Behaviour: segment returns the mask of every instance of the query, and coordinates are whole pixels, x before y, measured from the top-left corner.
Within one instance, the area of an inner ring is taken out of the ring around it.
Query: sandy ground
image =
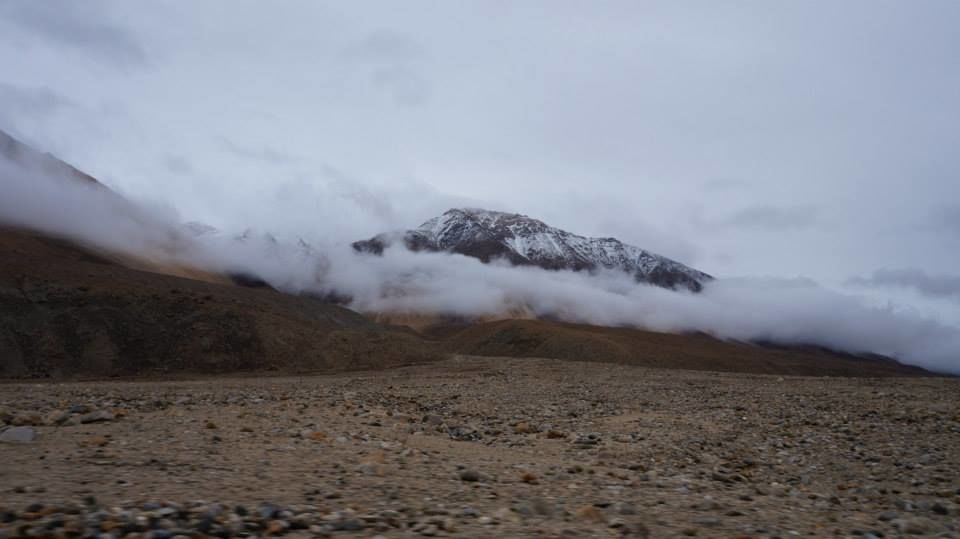
[[[24,521],[30,504],[44,504],[50,514],[93,495],[103,508],[158,510],[147,501],[167,502],[193,515],[220,503],[235,521],[238,504],[252,509],[267,501],[289,511],[264,514],[272,527],[233,534],[356,537],[798,537],[960,537],[960,380],[941,378],[865,379],[788,377],[665,370],[569,361],[459,357],[445,362],[385,371],[289,378],[211,378],[188,381],[0,384],[0,412],[5,422],[30,426],[37,438],[27,443],[0,443],[0,505],[11,511],[0,521],[0,536],[15,536],[14,526]],[[161,539],[163,533],[130,534]]]

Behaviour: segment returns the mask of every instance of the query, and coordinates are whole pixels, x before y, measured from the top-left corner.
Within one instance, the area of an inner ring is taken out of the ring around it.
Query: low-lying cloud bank
[[[932,275],[922,270],[913,268],[905,268],[901,269],[883,269],[877,270],[867,277],[855,277],[849,280],[848,284],[856,286],[874,288],[900,288],[913,290],[925,296],[932,298],[943,298],[960,302],[960,276],[942,275]]]
[[[612,273],[587,274],[487,264],[459,255],[409,252],[401,247],[390,248],[381,257],[353,252],[348,243],[356,238],[299,241],[249,233],[243,240],[227,233],[193,235],[173,210],[135,205],[102,188],[0,159],[0,223],[27,227],[119,252],[190,265],[214,271],[243,272],[256,275],[278,288],[293,293],[335,294],[352,298],[350,307],[363,311],[469,316],[495,315],[520,308],[573,321],[604,325],[626,325],[665,331],[703,331],[722,338],[771,341],[786,344],[816,344],[842,350],[882,354],[937,371],[960,374],[960,329],[890,307],[872,307],[860,297],[830,291],[811,281],[755,278],[717,279],[698,294],[671,291],[635,283],[628,275]],[[314,230],[324,231],[323,215],[318,215]]]

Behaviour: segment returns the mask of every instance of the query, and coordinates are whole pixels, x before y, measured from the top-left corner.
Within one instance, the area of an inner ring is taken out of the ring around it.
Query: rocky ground
[[[943,378],[875,379],[786,377],[665,370],[580,362],[462,357],[443,362],[386,371],[290,378],[207,378],[188,381],[0,384],[0,529],[0,537],[78,537],[160,539],[198,537],[624,537],[960,537],[960,380]]]

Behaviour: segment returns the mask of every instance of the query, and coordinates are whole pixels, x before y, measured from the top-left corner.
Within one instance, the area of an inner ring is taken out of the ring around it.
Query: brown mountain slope
[[[299,371],[381,368],[435,358],[433,347],[408,334],[387,330],[353,311],[307,298],[288,296],[269,291],[222,285],[132,269],[69,243],[6,227],[0,233],[0,337],[0,377],[104,376],[178,372],[228,372],[270,370]]]
[[[786,349],[723,341],[701,334],[667,334],[628,328],[602,327],[537,320],[504,320],[466,326],[461,328],[438,326],[427,332],[442,340],[444,350],[467,355],[552,358],[622,363],[647,367],[814,376],[893,376],[930,375],[923,369],[905,365],[886,358],[862,358],[820,349]]]
[[[620,363],[653,367],[798,375],[861,376],[910,376],[930,373],[888,360],[859,358],[816,349],[778,349],[722,341],[703,335],[673,335],[626,328],[610,328],[536,320],[436,323],[413,330],[405,327],[384,327],[351,310],[309,298],[286,295],[267,289],[254,289],[208,282],[126,268],[115,260],[65,242],[20,230],[0,228],[0,346],[0,377],[50,377],[274,371],[291,372],[384,368],[436,359],[449,354],[549,358]]]

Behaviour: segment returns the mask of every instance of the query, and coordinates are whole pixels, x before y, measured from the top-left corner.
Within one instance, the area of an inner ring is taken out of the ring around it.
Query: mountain
[[[518,309],[502,314],[505,319],[459,320],[413,312],[404,320],[393,320],[389,313],[359,313],[333,303],[346,303],[345,299],[284,294],[257,281],[238,286],[238,276],[197,267],[182,267],[151,252],[115,252],[89,237],[84,241],[68,231],[36,222],[0,225],[0,378],[92,377],[254,372],[328,372],[352,369],[378,369],[436,360],[459,354],[549,358],[623,363],[637,366],[787,374],[851,376],[905,376],[930,374],[885,358],[859,357],[824,349],[771,347],[724,341],[704,335],[670,335],[629,328],[608,328],[534,319],[533,313]],[[711,277],[671,261],[610,239],[593,240],[563,232],[522,216],[474,210],[453,210],[407,234],[415,248],[462,252],[486,261],[500,256],[519,264],[568,269],[619,268],[666,286],[689,282],[678,276],[663,280],[672,270],[699,284]],[[0,136],[0,159],[18,162],[26,173],[31,167],[94,185],[119,201],[104,210],[135,215],[143,208],[50,154],[41,153],[8,137]],[[175,249],[181,235],[197,237],[219,233],[211,227],[193,222],[178,228],[161,247]],[[277,239],[250,231],[237,238],[238,247],[253,241],[278,248]],[[384,249],[387,237],[359,244],[359,250]],[[145,218],[137,227],[171,226]],[[310,245],[298,243],[297,250],[309,254]],[[0,197],[10,184],[0,181]]]
[[[514,265],[536,266],[550,270],[592,271],[603,269],[621,271],[632,275],[637,281],[672,289],[686,289],[698,293],[705,283],[713,279],[710,275],[665,257],[622,242],[614,238],[591,238],[578,235],[550,226],[541,221],[523,215],[469,208],[459,208],[450,210],[399,236],[408,249],[415,251],[431,251],[456,253],[476,258],[485,263],[495,259],[503,259]],[[397,236],[382,234],[368,240],[355,242],[353,246],[356,251],[380,254]]]
[[[314,299],[283,294],[270,290],[215,283],[136,269],[71,242],[28,231],[0,226],[0,335],[0,378],[93,377],[199,372],[302,371],[335,371],[362,368],[375,369],[439,359],[434,347],[406,331],[388,329],[351,310]]]
[[[353,311],[307,297],[292,296],[271,290],[213,283],[134,269],[70,242],[19,229],[0,227],[0,298],[0,379],[178,375],[253,372],[332,372],[355,369],[380,369],[437,360],[454,355],[529,357],[617,363],[644,367],[819,376],[901,376],[930,375],[926,371],[881,358],[860,358],[827,350],[775,348],[718,340],[705,335],[673,335],[628,328],[610,328],[541,320],[465,321],[415,330],[379,324]]]
[[[195,372],[284,371],[328,371],[395,366],[440,358],[432,346],[406,331],[388,328],[346,308],[312,298],[287,295],[271,290],[235,286],[232,277],[200,268],[178,266],[157,252],[117,252],[67,231],[6,221],[8,216],[0,215],[0,350],[0,378],[95,377]],[[133,201],[126,200],[89,175],[0,131],[0,160],[15,163],[4,174],[31,174],[33,178],[56,177],[63,189],[75,181],[116,202],[106,208],[129,217],[141,227],[169,227],[168,223],[136,218],[143,209]],[[181,230],[158,230],[157,236],[166,240],[158,250],[175,249],[182,234],[215,233],[214,229],[193,224]],[[8,184],[0,176],[0,198]]]
[[[49,153],[43,153],[28,145],[23,143],[4,131],[0,128],[0,158],[52,175],[56,175],[102,186],[95,178],[77,169]]]

